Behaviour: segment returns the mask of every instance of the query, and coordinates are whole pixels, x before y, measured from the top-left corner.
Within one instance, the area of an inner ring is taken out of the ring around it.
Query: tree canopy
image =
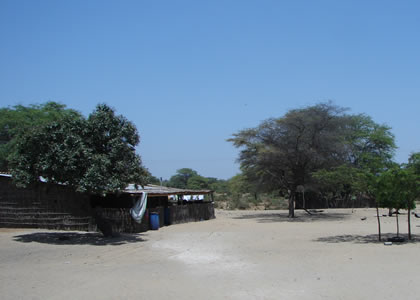
[[[210,177],[206,177],[202,176],[196,171],[190,168],[182,168],[177,170],[176,174],[172,176],[168,181],[165,181],[165,185],[172,187],[186,189],[198,189],[196,190],[205,189],[209,189],[219,193],[227,193],[229,189],[228,184],[226,180]]]
[[[81,114],[74,110],[66,108],[65,105],[54,102],[48,102],[43,104],[26,106],[20,105],[4,108],[0,108],[0,171],[7,171],[9,168],[9,164],[10,156],[13,151],[17,141],[18,136],[28,131],[53,121],[58,121],[64,118],[77,119],[81,118]]]
[[[394,166],[379,175],[376,179],[376,185],[375,192],[376,200],[379,206],[397,210],[396,211],[397,231],[397,236],[399,235],[398,212],[401,209],[408,209],[408,238],[411,239],[410,210],[415,208],[415,200],[419,197],[420,193],[419,177],[411,166]]]
[[[326,168],[315,171],[312,175],[320,191],[333,197],[340,195],[348,197],[363,193],[370,196],[374,196],[374,187],[376,183],[376,177],[383,172],[395,165],[392,159],[395,148],[394,138],[388,126],[376,124],[369,116],[363,115],[353,115],[348,117],[347,122],[347,128],[344,137],[344,143],[346,150],[341,165],[327,169]]]
[[[176,174],[172,176],[167,184],[172,187],[178,188],[185,189],[188,187],[188,180],[195,176],[199,176],[197,172],[189,168],[183,168],[178,170],[177,170]]]
[[[234,134],[230,141],[237,147],[241,149],[238,160],[244,175],[251,182],[263,190],[271,191],[280,189],[289,193],[289,216],[294,217],[294,206],[295,194],[298,186],[315,186],[314,173],[321,170],[342,170],[339,166],[364,166],[370,170],[379,169],[383,161],[391,158],[395,147],[393,135],[389,131],[388,127],[374,123],[371,118],[364,115],[352,115],[346,114],[346,109],[334,105],[330,102],[288,111],[283,117],[264,120],[257,128],[246,129]]]
[[[47,182],[65,184],[73,188],[77,191],[101,194],[120,191],[130,183],[141,185],[145,183],[148,172],[142,165],[140,156],[135,151],[135,147],[139,142],[139,136],[135,125],[120,115],[116,115],[113,109],[104,104],[99,104],[87,119],[82,117],[75,118],[67,116],[59,120],[53,121],[28,131],[17,139],[16,148],[12,155],[11,169],[14,180],[18,185],[25,186],[38,182],[40,177],[44,178]]]
[[[420,152],[416,152],[418,153],[412,153],[409,158],[408,163],[408,167],[413,170],[413,172],[419,176],[420,176]]]

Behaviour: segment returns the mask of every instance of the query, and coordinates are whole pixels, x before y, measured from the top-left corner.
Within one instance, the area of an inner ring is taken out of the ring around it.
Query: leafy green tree
[[[208,179],[202,176],[198,175],[194,175],[188,179],[187,186],[188,189],[198,189],[196,190],[203,189],[207,189],[209,188]]]
[[[345,136],[345,143],[347,147],[347,159],[346,163],[353,167],[364,170],[371,173],[376,174],[385,170],[394,164],[392,160],[396,148],[394,135],[390,132],[390,127],[376,123],[368,116],[361,114],[357,115],[349,116],[348,123],[347,133]]]
[[[115,114],[114,110],[106,105],[102,104],[97,106],[94,112],[89,115],[88,119],[67,117],[32,129],[24,135],[19,136],[11,162],[13,178],[18,185],[27,186],[38,182],[41,175],[47,182],[65,184],[80,192],[86,192],[104,195],[110,193],[121,191],[130,183],[141,185],[145,183],[146,178],[150,173],[142,166],[140,156],[135,153],[135,147],[139,142],[139,136],[135,127],[132,123],[122,116]]]
[[[409,158],[407,167],[408,166],[411,170],[412,169],[414,173],[420,176],[420,152],[416,152],[418,153],[412,153]]]
[[[326,198],[346,198],[353,197],[358,194],[363,193],[369,190],[370,174],[361,169],[356,168],[346,164],[345,164],[329,169],[322,169],[313,173],[313,176],[317,183],[317,187]]]
[[[357,194],[367,196],[374,198],[377,176],[395,165],[392,159],[396,147],[393,134],[390,131],[390,127],[376,123],[368,116],[362,114],[356,115],[348,116],[347,128],[344,140],[347,150],[347,154],[342,165],[329,169],[322,169],[313,173],[313,177],[317,180],[319,187],[324,194],[340,195],[355,198]],[[381,237],[381,228],[378,204],[376,208],[378,226],[379,240]]]
[[[249,182],[263,191],[282,190],[289,193],[289,217],[294,217],[294,203],[298,187],[324,188],[329,187],[328,193],[350,195],[354,192],[369,188],[365,181],[384,168],[391,160],[395,148],[394,139],[389,127],[376,124],[370,117],[363,115],[351,115],[345,114],[345,109],[336,106],[328,102],[300,109],[295,109],[288,112],[282,118],[266,120],[258,127],[240,131],[229,140],[237,147],[242,149],[239,158],[242,171]]]
[[[170,178],[168,182],[168,186],[178,188],[184,189],[187,188],[189,179],[194,176],[198,176],[199,174],[195,171],[189,168],[184,168],[177,170],[177,173]]]
[[[150,175],[149,177],[148,175],[147,182],[148,184],[159,185],[161,184],[161,180],[158,178],[154,176]]]
[[[337,192],[348,194],[352,192],[369,192],[370,185],[368,183],[372,180],[372,176],[380,173],[394,165],[392,159],[396,147],[393,136],[388,126],[376,124],[370,117],[363,115],[354,115],[347,118],[347,126],[343,141],[346,148],[346,153],[342,165],[328,169],[322,169],[313,173],[314,177],[320,181],[326,186],[333,186]]]
[[[216,193],[220,193],[225,194],[229,192],[229,188],[228,181],[226,180],[209,177],[207,177],[208,184],[210,189],[216,192]]]
[[[17,105],[12,107],[0,108],[0,171],[7,171],[9,168],[9,161],[12,153],[17,142],[18,136],[28,131],[46,124],[53,121],[58,121],[64,118],[77,119],[81,118],[81,114],[74,110],[66,108],[65,105],[54,102],[48,102],[40,105],[28,105],[30,106]]]
[[[89,158],[90,151],[84,142],[82,133],[86,126],[86,122],[83,118],[77,119],[66,118],[56,122],[52,122],[45,125],[36,127],[29,131],[24,135],[19,136],[14,151],[11,156],[11,169],[14,181],[20,186],[26,187],[39,181],[41,175],[50,182],[66,184],[72,186],[77,185],[78,180],[82,175]]]
[[[419,187],[419,176],[415,174],[411,168],[403,168],[398,166],[390,169],[382,173],[377,179],[376,194],[376,198],[380,206],[396,210],[397,212],[401,209],[408,209],[408,234],[410,240],[411,238],[410,209],[415,208],[415,200],[419,195],[420,190]],[[397,233],[397,237],[399,234],[398,212],[396,215]]]
[[[241,169],[248,181],[254,184],[258,183],[258,187],[266,191],[282,190],[289,193],[289,217],[294,217],[294,205],[297,187],[306,185],[312,181],[311,174],[317,170],[340,165],[346,152],[346,146],[344,142],[344,137],[348,123],[348,119],[344,114],[345,110],[329,103],[322,103],[317,105],[289,111],[283,117],[276,119],[268,119],[256,128],[247,129],[233,135],[233,138],[229,139],[235,146],[242,149],[238,159],[241,165]]]
[[[141,184],[145,184],[145,177],[149,175],[147,171],[142,165],[140,156],[136,154],[135,147],[140,141],[140,137],[134,124],[121,115],[115,115],[114,110],[106,105],[102,104],[97,106],[96,110],[88,116],[87,125],[87,134],[84,136],[88,146],[91,150],[88,167],[84,176],[80,183],[80,190],[91,191],[101,193],[118,191],[124,189],[128,183]]]

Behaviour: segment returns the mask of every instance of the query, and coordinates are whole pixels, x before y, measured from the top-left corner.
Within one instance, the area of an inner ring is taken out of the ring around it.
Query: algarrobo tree
[[[122,190],[130,183],[141,185],[145,183],[148,172],[142,165],[140,156],[135,153],[135,147],[139,142],[139,137],[135,125],[122,116],[115,115],[114,110],[104,104],[97,106],[94,112],[86,119],[82,117],[76,118],[64,118],[33,129],[24,134],[19,136],[15,151],[12,155],[12,175],[17,185],[24,187],[38,182],[41,175],[48,183],[56,183],[65,184],[77,191],[104,195]]]
[[[344,114],[345,109],[340,108],[329,103],[322,103],[317,105],[289,111],[285,116],[275,119],[269,119],[263,122],[257,128],[246,129],[234,134],[232,138],[228,140],[236,147],[241,149],[238,160],[241,165],[241,170],[249,182],[257,183],[263,189],[267,191],[283,190],[289,192],[289,217],[294,218],[294,206],[297,186],[304,186],[312,181],[311,174],[317,170],[339,165],[342,161],[345,148],[343,141],[348,118]]]
[[[340,186],[345,193],[350,194],[355,191],[368,190],[365,179],[370,178],[369,174],[375,174],[385,166],[391,159],[395,148],[394,139],[389,127],[376,124],[370,117],[363,115],[346,115],[345,110],[328,102],[300,109],[291,110],[283,117],[276,119],[268,119],[256,128],[246,129],[234,134],[230,140],[237,148],[241,148],[238,161],[241,165],[241,170],[248,181],[267,191],[273,191],[278,190],[289,191],[289,217],[294,217],[294,204],[297,186],[319,186],[321,181],[328,185],[328,181],[335,183],[341,179]],[[313,176],[320,171],[324,172]]]

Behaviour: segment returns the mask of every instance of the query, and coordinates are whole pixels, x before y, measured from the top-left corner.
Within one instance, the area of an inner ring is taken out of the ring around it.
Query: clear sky
[[[235,161],[238,151],[225,140],[240,129],[257,126],[264,119],[281,116],[289,109],[331,100],[338,105],[350,108],[352,113],[366,113],[376,121],[391,126],[399,148],[396,155],[397,162],[406,162],[411,151],[420,151],[420,1],[336,1],[279,1],[247,1],[243,0],[181,1],[112,1],[0,0],[0,106],[57,101],[88,115],[98,103],[107,103],[136,124],[141,136],[138,150],[146,167],[157,177],[169,178],[178,168],[188,167],[198,171],[201,175],[227,179],[240,171]]]

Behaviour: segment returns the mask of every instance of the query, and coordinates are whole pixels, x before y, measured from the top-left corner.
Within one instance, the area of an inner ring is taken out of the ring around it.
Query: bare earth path
[[[420,299],[420,235],[412,243],[388,246],[377,242],[375,210],[359,209],[353,213],[349,210],[327,210],[313,217],[298,211],[298,218],[290,222],[286,219],[287,211],[218,211],[216,220],[165,227],[159,230],[135,235],[126,235],[113,239],[104,239],[97,233],[64,232],[60,231],[0,229],[0,299],[220,299]],[[395,232],[395,217],[382,217],[384,232]],[[413,218],[412,230],[415,235],[420,233],[420,219]],[[407,230],[406,215],[402,215],[399,222],[403,233]]]

